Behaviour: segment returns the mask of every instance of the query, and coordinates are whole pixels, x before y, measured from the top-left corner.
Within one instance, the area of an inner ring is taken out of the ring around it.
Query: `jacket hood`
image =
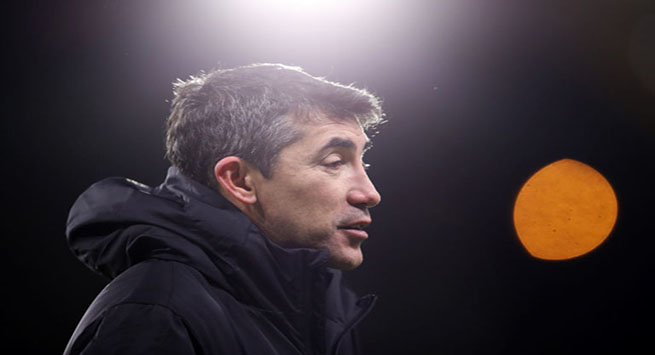
[[[164,183],[156,187],[150,187],[127,178],[108,178],[93,185],[78,198],[70,212],[66,231],[69,245],[73,253],[92,270],[112,279],[131,266],[148,259],[162,259],[185,263],[200,271],[210,282],[232,294],[243,302],[261,308],[298,312],[298,305],[307,302],[299,299],[309,284],[322,284],[325,291],[333,278],[340,279],[340,271],[326,268],[328,250],[301,248],[289,249],[280,247],[266,238],[246,216],[220,194],[183,175],[176,168],[171,167]]]

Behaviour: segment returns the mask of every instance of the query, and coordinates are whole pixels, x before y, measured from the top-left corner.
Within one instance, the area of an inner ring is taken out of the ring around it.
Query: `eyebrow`
[[[341,148],[352,149],[356,148],[356,145],[351,139],[339,137],[334,137],[319,150],[320,153],[331,148]],[[365,145],[363,151],[364,152],[371,148],[372,144],[371,140],[367,137]]]

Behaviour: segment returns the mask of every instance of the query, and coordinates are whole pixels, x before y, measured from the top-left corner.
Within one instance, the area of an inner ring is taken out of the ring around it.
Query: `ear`
[[[252,175],[255,168],[244,160],[238,157],[233,156],[229,156],[218,161],[214,168],[214,172],[216,180],[227,194],[242,203],[249,205],[254,204],[257,200],[254,185],[252,182]]]

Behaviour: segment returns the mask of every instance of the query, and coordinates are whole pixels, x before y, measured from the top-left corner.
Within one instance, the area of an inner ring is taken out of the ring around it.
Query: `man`
[[[176,84],[172,110],[167,122],[167,156],[172,164],[164,183],[154,188],[123,178],[110,178],[95,184],[82,194],[71,209],[67,230],[68,241],[75,255],[93,270],[112,279],[87,310],[67,346],[64,354],[350,354],[359,352],[353,327],[368,313],[376,300],[372,294],[358,300],[342,283],[340,269],[351,269],[363,262],[361,246],[368,236],[364,228],[372,222],[368,209],[380,203],[380,196],[367,176],[362,158],[370,142],[364,132],[383,122],[379,101],[366,91],[313,77],[292,66],[262,64],[210,72]]]

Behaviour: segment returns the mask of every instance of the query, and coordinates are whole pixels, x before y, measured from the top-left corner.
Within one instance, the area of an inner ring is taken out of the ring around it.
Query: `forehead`
[[[301,139],[294,144],[299,148],[318,150],[329,148],[339,148],[365,151],[370,144],[370,140],[362,128],[357,121],[353,119],[335,120],[329,120],[325,119],[317,122],[307,122],[296,124],[302,135]]]

